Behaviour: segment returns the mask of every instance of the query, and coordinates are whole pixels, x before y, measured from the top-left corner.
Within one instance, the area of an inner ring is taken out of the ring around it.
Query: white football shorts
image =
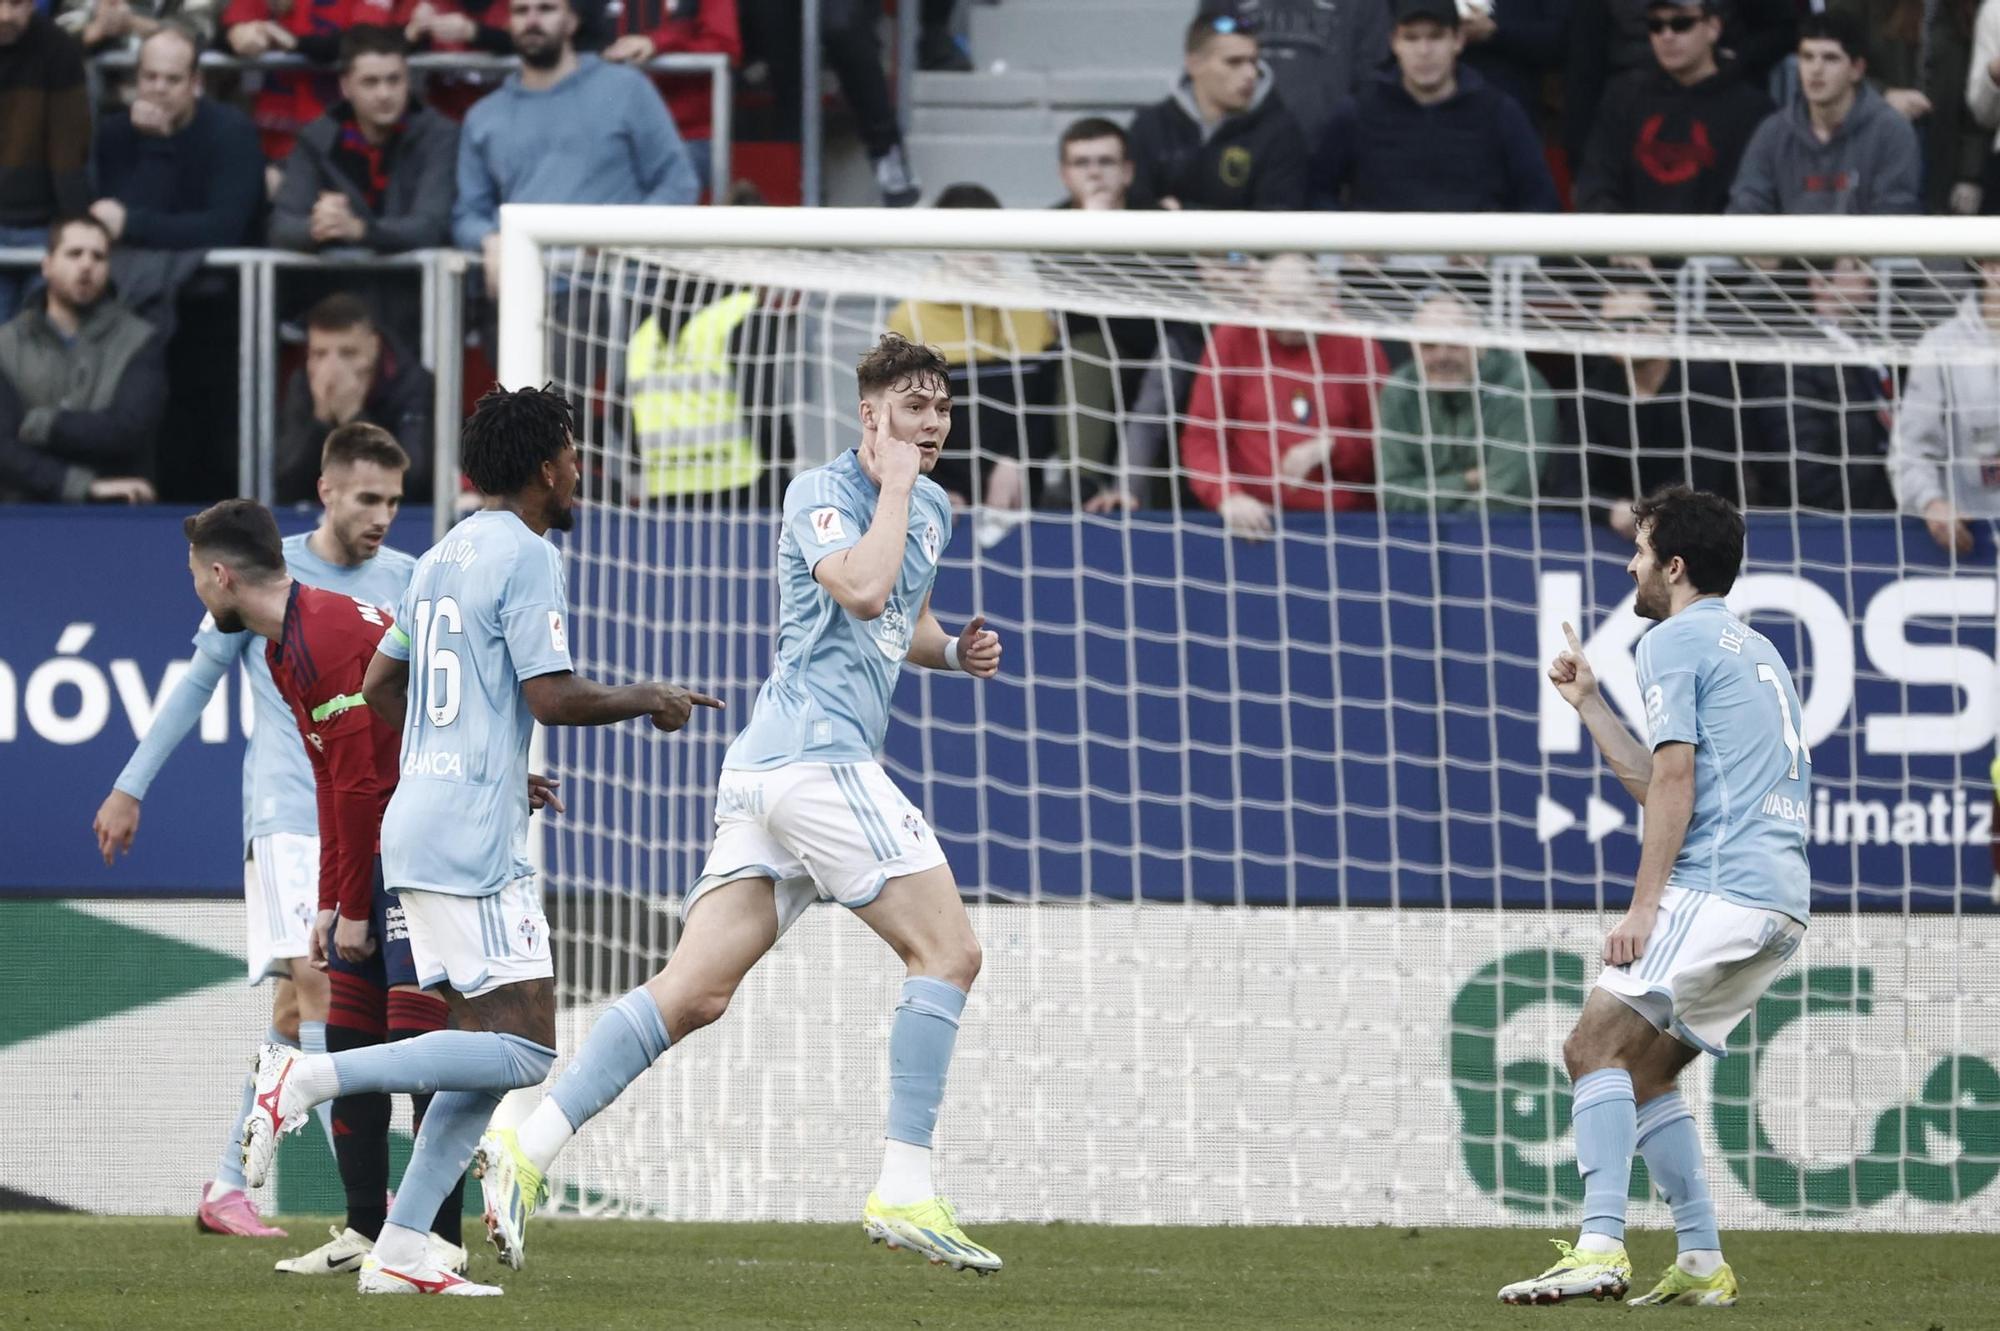
[[[318,905],[319,839],[316,835],[273,833],[253,838],[244,863],[247,975],[250,985],[260,984],[267,978],[290,978],[292,960],[309,956],[310,936]]]
[[[525,874],[491,895],[475,897],[404,888],[395,893],[402,908],[418,984],[427,989],[446,984],[467,998],[478,997],[508,984],[553,977],[550,937],[537,876]]]
[[[1805,926],[1782,912],[1737,904],[1714,893],[1669,885],[1663,894],[1654,929],[1638,962],[1603,969],[1596,984],[1626,1003],[1655,1026],[1690,1045],[1720,1058],[1730,1033],[1754,1007],[1803,940]]]
[[[718,791],[715,838],[703,870],[683,905],[683,917],[711,889],[747,877],[766,877],[774,882],[780,936],[814,900],[831,900],[854,910],[872,903],[888,882],[946,864],[946,858],[924,815],[905,797],[876,761],[847,763],[800,762],[763,770],[724,770]]]

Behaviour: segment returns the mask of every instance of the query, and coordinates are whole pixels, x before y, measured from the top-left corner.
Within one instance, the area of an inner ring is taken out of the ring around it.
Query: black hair
[[[1659,488],[1633,505],[1633,516],[1649,538],[1657,565],[1663,566],[1676,556],[1684,560],[1690,584],[1700,593],[1722,595],[1730,591],[1740,572],[1744,556],[1745,526],[1740,512],[1727,500],[1711,492],[1693,490],[1683,484]]]
[[[997,209],[1002,207],[999,199],[989,189],[976,183],[960,182],[945,187],[935,199],[932,207],[950,209]]]
[[[1059,140],[1059,162],[1065,157],[1067,148],[1074,143],[1113,138],[1119,142],[1121,156],[1129,158],[1129,138],[1126,130],[1114,121],[1104,117],[1089,116],[1075,120],[1064,129]]]
[[[461,431],[461,466],[480,493],[495,497],[516,494],[533,481],[543,463],[555,460],[573,441],[573,414],[570,402],[551,385],[510,391],[497,384],[479,399]]]
[[[1837,43],[1850,60],[1863,62],[1867,60],[1866,42],[1861,27],[1845,14],[1828,12],[1800,17],[1798,28],[1798,41],[1802,43],[1807,40],[1829,40]]]
[[[205,557],[220,559],[253,581],[264,582],[286,571],[280,533],[271,510],[253,499],[226,499],[184,520],[183,530],[190,544]]]
[[[315,303],[306,314],[307,329],[325,332],[343,332],[356,327],[376,328],[375,320],[366,302],[356,295],[345,292],[335,292]]]
[[[361,24],[349,28],[341,34],[338,49],[337,67],[342,74],[348,73],[359,58],[370,55],[382,55],[407,58],[410,53],[409,43],[402,28],[374,24]]]

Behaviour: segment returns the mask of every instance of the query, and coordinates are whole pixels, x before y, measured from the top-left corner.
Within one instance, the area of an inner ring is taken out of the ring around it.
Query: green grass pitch
[[[1593,1302],[1542,1310],[1499,1307],[1493,1293],[1503,1282],[1536,1272],[1552,1250],[1534,1230],[1227,1228],[987,1225],[972,1229],[1008,1260],[1004,1273],[984,1280],[867,1244],[857,1226],[540,1221],[532,1228],[527,1270],[502,1272],[486,1250],[474,1255],[473,1277],[506,1285],[503,1300],[359,1298],[350,1278],[278,1277],[270,1263],[310,1245],[327,1223],[286,1217],[292,1239],[255,1241],[197,1236],[190,1220],[11,1217],[0,1221],[0,1327],[177,1331],[181,1328],[394,1328],[673,1329],[717,1328],[1030,1329],[1317,1328],[1514,1328],[1620,1326],[1644,1318],[1719,1325],[1732,1331],[1886,1329],[1953,1331],[2000,1328],[2000,1238],[1986,1235],[1894,1236],[1853,1233],[1730,1234],[1729,1254],[1744,1282],[1745,1299],[1735,1310],[1634,1310]],[[1632,1244],[1643,1275],[1653,1275],[1670,1258],[1670,1236],[1639,1232]]]

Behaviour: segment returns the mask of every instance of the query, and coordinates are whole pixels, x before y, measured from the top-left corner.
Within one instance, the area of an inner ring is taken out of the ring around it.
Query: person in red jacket
[[[1389,370],[1382,348],[1370,339],[1308,333],[1299,329],[1223,325],[1214,329],[1199,368],[1181,437],[1181,460],[1192,490],[1203,505],[1219,513],[1230,532],[1257,540],[1274,531],[1274,510],[1373,510],[1375,397]],[[1319,315],[1312,295],[1318,279],[1311,261],[1301,255],[1279,255],[1270,260],[1262,277],[1265,305],[1274,314]]]
[[[736,0],[628,0],[621,6],[606,6],[605,18],[616,30],[602,54],[606,60],[640,65],[658,55],[719,53],[727,56],[732,70],[741,64],[742,48]],[[653,76],[704,189],[709,188],[713,130],[710,78],[699,74],[658,74]]]

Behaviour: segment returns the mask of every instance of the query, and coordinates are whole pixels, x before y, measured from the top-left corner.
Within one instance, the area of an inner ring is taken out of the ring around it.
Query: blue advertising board
[[[965,522],[946,552],[933,603],[947,625],[983,612],[1007,640],[1004,677],[986,684],[907,671],[884,760],[930,817],[967,888],[1003,896],[1269,904],[1549,908],[1622,902],[1637,860],[1637,812],[1541,674],[1565,618],[1577,625],[1615,703],[1636,713],[1629,654],[1640,633],[1618,539],[1568,516],[1430,521],[1343,514],[1331,525],[1292,521],[1276,543],[1232,541],[1206,518],[1111,520],[1039,515],[983,550]],[[1752,515],[1749,566],[1731,602],[1796,662],[1817,791],[1809,820],[1818,909],[1994,910],[1989,852],[1994,666],[1992,551],[1953,568],[1917,525],[1875,515],[1839,520]],[[236,680],[148,797],[135,854],[112,870],[98,862],[88,825],[200,619],[180,556],[179,513],[13,508],[0,517],[0,554],[34,575],[16,581],[0,651],[0,800],[8,826],[0,892],[234,892],[240,883],[237,791],[245,706]],[[771,524],[762,518],[707,521],[621,515],[617,562],[570,560],[578,663],[649,661],[677,679],[724,688],[739,726],[769,657]],[[684,890],[697,864],[722,736],[660,738],[631,725],[612,733],[558,737],[550,750],[573,814],[549,825],[549,871],[558,890],[583,878],[647,894]],[[424,513],[408,513],[395,532],[406,549],[429,533]],[[683,620],[714,626],[696,641],[672,627]],[[679,830],[668,854],[652,850],[667,825]],[[589,517],[565,543],[597,541]],[[710,560],[731,570],[727,580],[701,576]]]

